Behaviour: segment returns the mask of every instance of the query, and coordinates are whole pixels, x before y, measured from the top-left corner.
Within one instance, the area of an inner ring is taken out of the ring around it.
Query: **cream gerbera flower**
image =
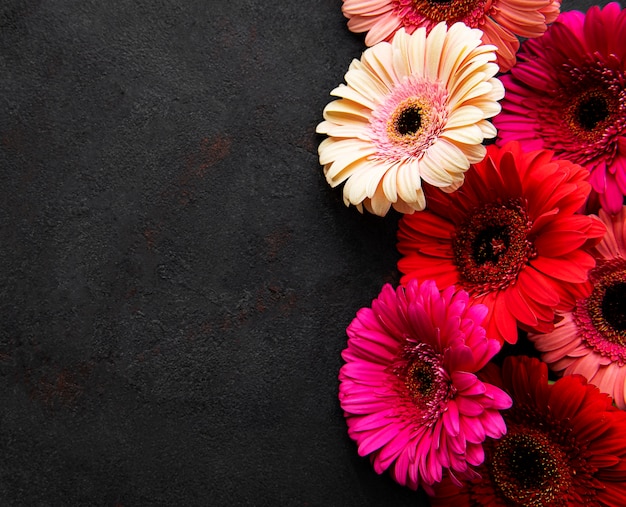
[[[503,98],[504,90],[500,81],[494,77],[498,71],[494,46],[481,44],[482,31],[456,22],[448,29],[444,21],[434,27],[427,36],[425,28],[420,28],[410,35],[403,30],[397,32],[391,43],[381,42],[366,50],[360,60],[354,59],[345,76],[346,84],[339,85],[330,94],[340,98],[329,103],[324,110],[324,120],[317,126],[317,132],[328,135],[319,145],[319,155],[327,180],[333,188],[345,182],[343,190],[345,203],[384,217],[392,205],[398,212],[409,213],[424,209],[426,204],[421,181],[452,192],[462,184],[466,169],[483,159],[486,153],[482,140],[495,137],[497,131],[488,120],[500,111],[499,100]]]

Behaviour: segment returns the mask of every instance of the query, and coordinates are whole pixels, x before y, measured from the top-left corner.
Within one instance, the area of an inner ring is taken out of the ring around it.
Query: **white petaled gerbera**
[[[458,22],[449,27],[443,22],[435,26],[427,36],[425,28],[420,28],[410,35],[403,30],[398,31],[391,42],[381,42],[366,50],[360,60],[354,59],[345,76],[346,84],[339,85],[330,94],[340,98],[329,103],[324,110],[324,120],[317,126],[317,132],[328,136],[319,145],[319,157],[329,184],[335,187],[345,182],[343,193],[345,205],[355,205],[362,212],[363,208],[383,217],[391,207],[402,213],[411,213],[424,209],[426,204],[421,181],[452,192],[463,183],[465,171],[473,164],[480,162],[486,154],[482,141],[496,136],[496,128],[487,120],[500,112],[499,100],[503,98],[504,88],[495,76],[498,71],[494,46],[481,44],[482,32]]]

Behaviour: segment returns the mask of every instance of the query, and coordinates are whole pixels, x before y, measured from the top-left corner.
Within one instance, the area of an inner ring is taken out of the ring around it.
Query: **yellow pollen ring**
[[[401,102],[390,116],[388,120],[386,129],[389,140],[397,144],[413,144],[428,127],[430,123],[431,107],[429,103],[418,97],[410,97]],[[406,129],[407,117],[419,117],[419,123],[415,129],[411,129],[404,132],[402,131]]]

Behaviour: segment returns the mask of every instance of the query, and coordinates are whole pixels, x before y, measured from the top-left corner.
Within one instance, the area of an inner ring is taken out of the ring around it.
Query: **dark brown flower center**
[[[497,490],[512,505],[534,506],[562,505],[562,494],[572,484],[572,474],[566,453],[544,433],[538,430],[522,428],[518,430],[514,429],[504,437],[495,443],[491,462],[487,464],[494,484]]]
[[[421,128],[422,122],[422,108],[416,105],[410,105],[401,111],[396,121],[396,131],[402,136],[415,134]]]
[[[468,22],[470,26],[477,26],[475,21],[484,16],[484,11],[482,7],[486,0],[414,0],[413,4],[415,11],[424,17],[436,22],[445,21],[450,23],[463,20]]]
[[[581,91],[573,95],[574,99],[566,108],[565,113],[565,118],[572,132],[580,138],[590,140],[595,139],[602,135],[614,120],[617,114],[619,106],[619,102],[614,92],[610,90],[595,86]]]
[[[440,354],[436,353],[432,347],[425,343],[411,344],[406,345],[401,360],[394,366],[394,372],[402,381],[411,401],[422,411],[423,423],[428,424],[437,418],[443,405],[453,394],[453,386],[443,366],[443,360]]]
[[[619,280],[606,288],[602,304],[602,313],[605,319],[616,331],[621,332],[626,331],[626,282]]]
[[[480,208],[456,229],[453,245],[454,259],[465,288],[474,292],[481,293],[508,286],[517,276],[534,254],[534,248],[528,237],[531,223],[524,208],[518,200],[512,200],[505,203],[489,203]]]
[[[586,130],[593,130],[598,124],[606,119],[609,115],[609,107],[606,99],[603,95],[596,93],[590,94],[579,101],[576,108],[575,119],[582,128]]]

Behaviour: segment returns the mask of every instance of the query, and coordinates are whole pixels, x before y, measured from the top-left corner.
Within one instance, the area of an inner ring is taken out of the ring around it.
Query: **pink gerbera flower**
[[[509,356],[505,360],[500,374],[497,368],[489,373],[488,380],[504,388],[513,398],[513,407],[504,413],[507,429],[507,435],[497,441],[487,440],[485,444],[485,461],[478,470],[482,478],[465,483],[461,489],[446,479],[435,486],[435,495],[431,500],[432,507],[504,507],[513,506],[544,507],[623,507],[626,495],[626,413],[611,405],[611,399],[579,376],[567,376],[549,385],[546,365],[537,359],[520,356]]]
[[[510,398],[499,389],[477,379],[476,374],[500,348],[498,341],[486,338],[485,329],[479,325],[487,313],[483,305],[470,306],[467,293],[450,287],[440,292],[433,281],[420,283],[413,279],[407,286],[395,290],[389,285],[385,286],[370,308],[362,308],[347,329],[348,345],[341,355],[345,361],[339,375],[340,382],[339,398],[347,420],[349,434],[357,443],[360,456],[370,455],[377,474],[389,469],[396,482],[416,489],[420,484],[427,487],[442,479],[442,470],[447,468],[454,480],[475,477],[470,465],[479,465],[483,460],[482,443],[486,437],[499,438],[506,432],[499,411],[510,406]]]
[[[519,62],[503,80],[506,90],[502,113],[493,120],[499,131],[499,143],[517,139],[528,149],[551,149],[559,157],[581,164],[592,172],[590,181],[595,191],[599,193],[602,207],[612,213],[618,212],[622,205],[626,191],[626,41],[626,14],[617,3],[611,3],[602,9],[596,6],[590,8],[586,15],[578,11],[564,12],[542,37],[524,42],[519,54]]]
[[[569,161],[554,159],[549,151],[524,152],[517,143],[511,143],[501,148],[490,145],[485,159],[470,170],[462,187],[452,194],[435,189],[428,193],[429,208],[418,215],[404,215],[399,224],[398,249],[403,256],[398,263],[403,284],[412,278],[434,278],[440,286],[455,285],[468,291],[475,302],[486,304],[491,313],[486,326],[489,335],[511,343],[517,341],[517,326],[527,330],[549,331],[553,328],[554,310],[571,308],[575,301],[570,294],[584,287],[588,270],[595,266],[595,260],[584,248],[598,242],[606,228],[597,218],[575,214],[587,199],[590,187],[586,180],[589,172]]]
[[[566,375],[573,374],[581,374],[602,391],[612,396],[619,408],[626,410],[626,264],[626,207],[622,207],[620,213],[612,217],[601,210],[600,217],[608,229],[603,241],[596,247],[597,266],[589,272],[591,291],[588,297],[581,297],[572,311],[562,314],[562,319],[551,333],[544,334],[530,334],[529,338],[534,342],[537,349],[542,352],[542,359],[548,363],[553,370],[562,372]]]
[[[480,28],[483,32],[483,42],[497,47],[498,63],[502,71],[508,71],[515,62],[515,55],[519,47],[518,36],[530,38],[539,36],[545,32],[547,25],[557,18],[560,7],[560,0],[452,0],[443,2],[434,0],[343,0],[343,12],[348,19],[348,28],[355,33],[367,32],[365,42],[369,47],[383,40],[391,40],[395,32],[402,28],[411,33],[421,26],[429,30],[440,22],[445,22],[449,25],[459,21],[472,28]]]

